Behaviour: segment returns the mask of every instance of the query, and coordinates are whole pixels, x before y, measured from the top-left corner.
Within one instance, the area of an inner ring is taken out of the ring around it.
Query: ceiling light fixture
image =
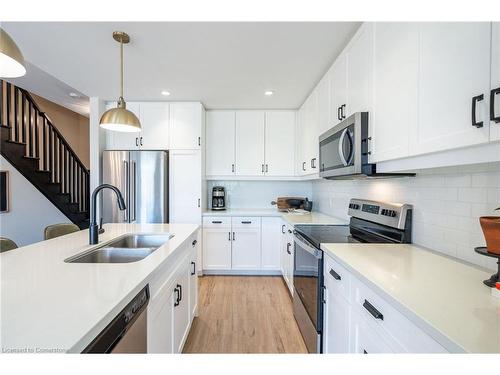
[[[69,95],[70,97],[75,98],[79,98],[80,96],[79,94],[74,92],[70,92]]]
[[[168,91],[165,90],[160,93],[165,96],[170,96],[171,93]]]
[[[123,56],[123,44],[128,44],[130,40],[129,35],[124,32],[116,31],[113,34],[113,39],[120,43],[120,50],[121,70],[120,68],[121,76],[120,96],[118,100],[117,107],[110,109],[103,114],[100,120],[100,126],[103,128],[114,131],[123,132],[141,132],[141,125],[139,120],[135,114],[126,109],[126,103],[123,97],[123,73],[124,69]]]
[[[12,39],[4,30],[0,28],[0,78],[12,78],[24,76],[26,72],[24,57],[14,41]]]
[[[266,91],[265,91],[264,95],[267,96],[272,96],[274,93],[274,91],[270,90]]]

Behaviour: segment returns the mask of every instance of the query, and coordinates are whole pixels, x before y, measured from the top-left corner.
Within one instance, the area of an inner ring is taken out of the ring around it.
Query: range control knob
[[[390,211],[390,216],[392,217],[396,217],[396,212],[393,210]]]

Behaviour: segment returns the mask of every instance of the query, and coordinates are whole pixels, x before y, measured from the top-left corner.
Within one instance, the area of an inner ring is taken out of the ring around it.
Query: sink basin
[[[65,260],[68,263],[127,263],[136,262],[145,258],[173,237],[173,235],[139,234],[127,235],[118,238],[97,248],[76,255]]]

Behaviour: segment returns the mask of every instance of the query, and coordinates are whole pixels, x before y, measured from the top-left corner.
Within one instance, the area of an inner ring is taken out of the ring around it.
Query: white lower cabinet
[[[284,221],[282,221],[282,225],[281,248],[280,246],[281,254],[281,267],[280,267],[283,278],[292,296],[293,296],[293,279],[294,257],[293,226],[288,224]]]
[[[271,270],[280,270],[280,258],[281,254],[280,250],[281,244],[281,238],[282,222],[281,218],[275,217],[262,217],[261,221],[262,225],[261,240],[261,268]]]
[[[261,266],[261,217],[255,217],[248,218],[244,217],[232,217],[232,260],[231,265],[233,270],[258,270]]]
[[[147,353],[181,353],[197,308],[197,274],[192,272],[194,262],[196,262],[197,244],[196,239],[198,235],[194,235],[189,243],[181,250],[179,260],[159,271],[149,284],[151,297],[148,306],[147,339]]]
[[[203,270],[231,270],[231,240],[232,236],[231,229],[231,223],[230,218],[224,217],[203,217]]]
[[[431,337],[415,325],[380,295],[362,282],[337,262],[331,256],[325,255],[324,260],[324,276],[326,292],[324,318],[323,344],[325,353],[359,353],[363,354],[380,353],[447,353],[445,349]]]
[[[198,301],[198,256],[199,248],[201,245],[199,241],[199,235],[197,238],[192,241],[192,248],[190,256],[189,273],[189,304],[190,318],[192,319],[199,314],[197,313]]]

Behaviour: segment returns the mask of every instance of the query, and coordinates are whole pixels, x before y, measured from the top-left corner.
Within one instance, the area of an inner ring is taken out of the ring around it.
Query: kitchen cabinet
[[[331,104],[332,100],[331,95],[331,71],[328,71],[318,84],[317,88],[318,102],[318,136],[330,129],[333,125],[333,122],[331,118]]]
[[[265,176],[294,176],[294,159],[296,115],[295,111],[266,111],[265,116]]]
[[[293,226],[290,225],[284,221],[282,221],[281,254],[281,272],[284,280],[289,290],[291,295],[293,296],[293,278],[294,256]]]
[[[261,268],[261,218],[257,217],[232,217],[232,235],[231,239],[232,253],[232,270],[257,270]]]
[[[151,297],[148,307],[148,331],[147,338],[148,342],[147,347],[148,353],[173,353],[173,338],[172,329],[174,297],[173,282],[171,282],[161,288],[158,294]]]
[[[203,270],[230,270],[232,265],[231,257],[232,259],[231,240],[232,236],[231,229],[231,223],[230,218],[208,217],[204,217],[203,222]]]
[[[169,223],[201,223],[202,208],[201,207],[202,185],[202,165],[201,150],[171,150],[169,153],[169,164],[170,168],[169,175],[169,201],[170,205],[169,210]]]
[[[490,77],[490,58],[491,24],[484,22],[463,22],[459,23],[419,23],[420,39],[418,109],[418,123],[410,131],[410,154],[415,155],[484,143],[489,141],[488,111],[489,107]],[[477,113],[472,116],[473,109]]]
[[[190,254],[189,273],[189,312],[191,321],[197,315],[198,301],[198,267],[199,263],[198,260],[198,256],[200,245],[199,232],[194,240],[193,238],[191,245],[192,249]]]
[[[373,23],[364,23],[351,41],[348,48],[347,53],[347,106],[341,112],[344,118],[348,117],[354,113],[367,111],[371,114],[372,106],[372,84],[373,62]]]
[[[300,175],[308,175],[317,173],[318,157],[319,150],[318,143],[318,94],[315,89],[306,100],[299,111],[300,121],[299,125],[298,140],[301,144],[298,146],[299,154],[298,170]]]
[[[306,132],[306,122],[305,115],[306,107],[305,109],[305,102],[299,109],[297,113],[297,133],[296,140],[297,138],[296,147],[296,175],[302,176],[306,174],[307,143],[305,140],[307,135]]]
[[[351,308],[349,303],[342,298],[340,298],[333,293],[333,289],[326,286],[326,300],[324,312],[325,319],[324,326],[324,353],[334,354],[350,353],[351,340],[350,336],[351,322]]]
[[[261,238],[261,269],[280,270],[280,260],[281,254],[280,247],[281,249],[282,221],[280,217],[262,217],[261,221],[262,225]]]
[[[190,326],[189,295],[189,280],[190,268],[186,262],[179,269],[175,282],[173,300],[173,353],[182,353],[182,348],[187,337]]]
[[[139,139],[141,135],[141,132],[122,132],[107,130],[105,130],[106,138],[106,149],[111,150],[127,150],[138,149],[140,146]],[[132,112],[140,119],[141,116],[140,111],[140,107],[139,103],[133,102],[126,102],[126,108]],[[106,111],[112,108],[116,108],[117,104],[116,102],[108,102],[106,105]]]
[[[351,326],[353,346],[352,351],[353,353],[362,354],[371,354],[394,353],[394,352],[379,334],[370,328],[362,316],[354,310],[351,315]]]
[[[264,175],[265,171],[264,141],[265,127],[265,116],[264,111],[236,111],[235,144],[236,175],[243,176],[253,176]]]
[[[500,22],[492,22],[491,63],[491,94],[490,99],[493,103],[490,115],[490,141],[496,141],[500,140]]]
[[[235,174],[235,111],[215,111],[207,111],[206,116],[206,174],[209,176],[230,176]]]
[[[332,66],[331,70],[330,85],[331,104],[330,105],[331,115],[330,115],[332,126],[336,125],[345,118],[347,102],[347,60],[346,53],[342,53],[336,60]]]
[[[177,103],[170,103],[170,149],[201,149],[202,135],[202,128],[204,121],[204,110],[202,104],[197,102],[181,102]]]
[[[140,108],[140,118],[142,129],[139,140],[139,145],[141,149],[148,150],[165,150],[169,148],[169,103],[165,102],[141,102],[139,106]]]
[[[418,113],[418,73],[419,51],[418,47],[419,39],[418,25],[414,23],[377,22],[374,26],[374,107],[372,119],[370,149],[371,153],[370,162],[376,162],[409,156],[409,138],[410,128],[417,127]]]

